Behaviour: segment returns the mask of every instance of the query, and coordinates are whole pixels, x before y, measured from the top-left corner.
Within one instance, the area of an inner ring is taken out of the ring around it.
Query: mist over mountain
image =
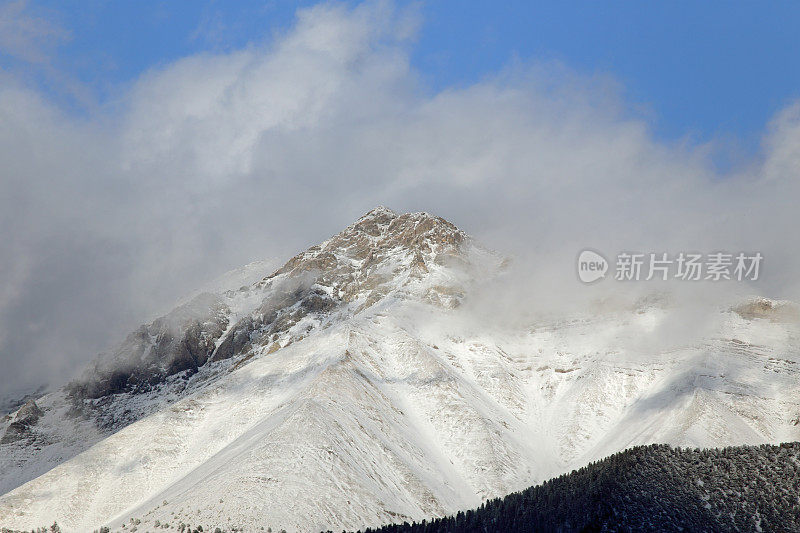
[[[0,296],[0,391],[22,392],[75,377],[98,351],[111,350],[129,331],[168,312],[176,301],[229,270],[262,258],[284,258],[323,239],[379,203],[403,211],[432,211],[516,260],[528,302],[583,297],[573,273],[575,255],[586,246],[606,252],[761,251],[765,257],[765,275],[746,292],[776,299],[800,299],[795,274],[800,268],[796,210],[800,108],[788,99],[756,137],[756,154],[724,172],[715,168],[714,157],[723,140],[697,144],[690,136],[669,141],[655,136],[650,117],[611,73],[585,73],[553,60],[520,59],[471,83],[432,89],[413,63],[420,12],[378,0],[353,6],[333,3],[300,9],[292,25],[247,46],[171,58],[114,88],[112,101],[77,114],[11,72],[0,73],[0,157],[4,162],[0,203],[0,272],[4,273]],[[3,13],[23,12],[29,1]],[[7,28],[30,28],[23,19]]]
[[[329,239],[293,257],[277,270],[239,288],[198,294],[164,316],[131,332],[114,350],[98,357],[79,377],[58,390],[32,400],[1,420],[0,431],[0,514],[3,526],[24,530],[57,521],[64,531],[83,531],[102,526],[146,529],[157,524],[228,524],[248,530],[264,526],[293,531],[356,529],[448,515],[546,480],[632,446],[655,443],[699,448],[792,441],[800,438],[800,381],[798,377],[800,314],[795,303],[749,297],[721,306],[708,305],[688,319],[704,324],[691,335],[670,335],[686,321],[684,301],[661,291],[632,300],[600,298],[590,308],[554,307],[550,313],[521,313],[515,304],[498,311],[486,298],[518,279],[508,258],[485,247],[445,219],[426,213],[399,213],[378,206]]]

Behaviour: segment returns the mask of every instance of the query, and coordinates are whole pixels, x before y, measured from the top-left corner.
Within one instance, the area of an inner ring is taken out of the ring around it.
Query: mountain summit
[[[165,401],[174,402],[211,383],[259,355],[271,353],[360,314],[383,299],[424,301],[444,309],[458,306],[466,287],[476,275],[476,267],[493,269],[498,258],[474,244],[468,236],[442,218],[425,213],[398,214],[380,205],[330,239],[293,257],[285,265],[254,283],[218,293],[203,293],[156,320],[137,329],[110,353],[100,355],[81,377],[39,401],[47,406],[48,416],[41,420],[24,415],[24,408],[4,418],[0,427],[0,438],[8,450],[0,459],[0,494],[27,481],[89,447],[95,441],[161,409]]]
[[[129,335],[114,351],[99,358],[80,379],[10,414],[0,424],[0,521],[4,527],[30,529],[57,521],[65,531],[87,531],[107,524],[118,531],[186,524],[297,531],[354,529],[445,515],[539,482],[631,446],[655,442],[687,446],[717,446],[798,440],[800,407],[800,326],[795,319],[772,320],[738,310],[720,310],[717,330],[706,339],[658,352],[638,341],[682,311],[667,304],[521,325],[481,321],[464,302],[488,280],[501,275],[503,261],[445,220],[425,213],[398,214],[380,206],[326,241],[291,258],[284,266],[237,290],[203,294]]]
[[[101,357],[82,379],[69,386],[70,395],[76,400],[97,399],[124,392],[148,392],[171,376],[186,372],[191,375],[209,362],[225,360],[250,353],[259,345],[268,345],[271,350],[286,346],[326,321],[326,317],[357,314],[389,294],[399,297],[424,289],[426,293],[417,295],[447,307],[457,306],[461,292],[445,280],[440,285],[415,283],[425,278],[434,278],[443,265],[458,263],[467,267],[469,249],[467,236],[446,220],[423,213],[397,214],[382,206],[372,210],[334,237],[297,255],[275,272],[255,284],[222,294],[202,294],[163,317],[134,331],[110,356]]]

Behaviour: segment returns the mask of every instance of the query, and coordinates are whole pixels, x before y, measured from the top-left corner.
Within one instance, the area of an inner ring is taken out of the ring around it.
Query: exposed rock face
[[[204,293],[187,304],[177,308],[169,314],[141,327],[129,335],[123,343],[108,357],[102,357],[87,371],[82,379],[70,384],[69,389],[74,397],[82,399],[94,399],[117,393],[144,391],[161,382],[165,377],[188,370],[195,371],[206,363],[216,347],[216,342],[227,328],[229,310],[220,297]]]
[[[416,276],[428,273],[427,263],[443,264],[449,257],[459,257],[463,252],[462,246],[467,240],[466,234],[444,219],[424,213],[408,213],[399,215],[384,207],[378,207],[362,217],[355,223],[331,239],[296,256],[264,282],[282,274],[297,276],[310,273],[317,273],[317,284],[333,289],[336,297],[346,302],[355,301],[366,292],[379,290],[383,286],[396,280],[396,276],[403,271]]]
[[[44,413],[38,406],[35,401],[31,400],[23,405],[16,414],[16,421],[32,424],[36,422]]]
[[[7,444],[25,439],[34,439],[32,428],[44,413],[32,399],[26,403],[18,410],[3,436],[0,440],[0,444]]]
[[[800,310],[797,305],[787,301],[778,301],[765,298],[755,298],[735,308],[734,311],[745,319],[764,319],[776,322],[800,322]]]
[[[214,362],[229,359],[253,347],[266,345],[283,338],[282,347],[307,333],[304,329],[286,339],[285,334],[305,319],[310,328],[332,313],[344,311],[348,304],[358,302],[355,312],[362,311],[398,288],[398,278],[409,278],[399,283],[400,288],[430,272],[426,263],[440,265],[449,264],[463,254],[462,245],[468,240],[466,235],[444,219],[421,213],[399,215],[384,207],[378,207],[362,217],[355,223],[321,245],[312,247],[289,260],[282,268],[255,285],[254,290],[261,290],[266,294],[260,306],[252,313],[240,319],[225,336],[213,355]],[[446,296],[438,301],[445,306],[453,306],[461,293],[452,287],[438,286]],[[460,258],[461,265],[468,265],[466,259]]]

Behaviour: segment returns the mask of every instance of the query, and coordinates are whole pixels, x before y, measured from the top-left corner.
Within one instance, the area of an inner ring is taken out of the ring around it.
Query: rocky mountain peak
[[[447,257],[461,255],[463,245],[469,237],[454,225],[442,218],[424,212],[399,214],[383,206],[378,206],[361,217],[354,223],[332,238],[297,255],[272,276],[288,273],[294,274],[316,270],[324,272],[344,270],[352,274],[354,270],[364,271],[388,260],[403,266],[425,271],[430,262],[441,262]]]
[[[70,394],[79,400],[104,398],[122,392],[155,393],[170,376],[192,376],[211,362],[230,360],[236,365],[264,351],[269,353],[305,337],[312,331],[361,312],[390,295],[398,299],[412,298],[444,307],[456,307],[463,294],[459,279],[471,277],[457,274],[468,268],[474,248],[465,233],[443,218],[424,213],[399,214],[383,206],[377,206],[332,238],[293,257],[284,266],[255,284],[219,294],[203,293],[165,316],[139,328],[111,353],[98,358],[82,378],[69,385]],[[119,424],[116,415],[101,425],[110,426]]]
[[[383,221],[384,223],[388,223],[399,216],[395,211],[383,205],[378,205],[360,217],[353,225],[357,225],[363,222],[378,221]]]
[[[435,248],[445,248],[449,251],[454,252],[467,236],[453,224],[442,218],[425,212],[398,214],[380,205],[363,216],[354,224],[348,227],[333,239],[330,244],[335,245],[341,241],[354,237],[367,236],[371,237],[374,244],[382,248],[400,247],[427,252]]]

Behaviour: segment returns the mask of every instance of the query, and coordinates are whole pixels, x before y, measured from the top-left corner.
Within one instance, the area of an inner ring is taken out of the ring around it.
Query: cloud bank
[[[770,123],[758,158],[723,175],[713,169],[710,147],[657,141],[624,100],[612,77],[582,75],[558,64],[515,63],[473,85],[432,92],[423,85],[409,60],[419,17],[387,3],[367,3],[354,8],[330,3],[299,11],[295,26],[267,44],[231,52],[188,57],[146,73],[114,101],[87,117],[76,118],[9,73],[0,73],[0,273],[0,391],[70,378],[91,358],[136,326],[224,271],[264,257],[283,259],[328,237],[379,203],[400,211],[426,210],[444,216],[491,247],[519,256],[519,270],[538,299],[546,302],[576,289],[573,260],[584,246],[610,251],[759,250],[766,256],[763,281],[747,290],[781,297],[798,298],[798,176],[800,169],[800,104],[784,109]]]

